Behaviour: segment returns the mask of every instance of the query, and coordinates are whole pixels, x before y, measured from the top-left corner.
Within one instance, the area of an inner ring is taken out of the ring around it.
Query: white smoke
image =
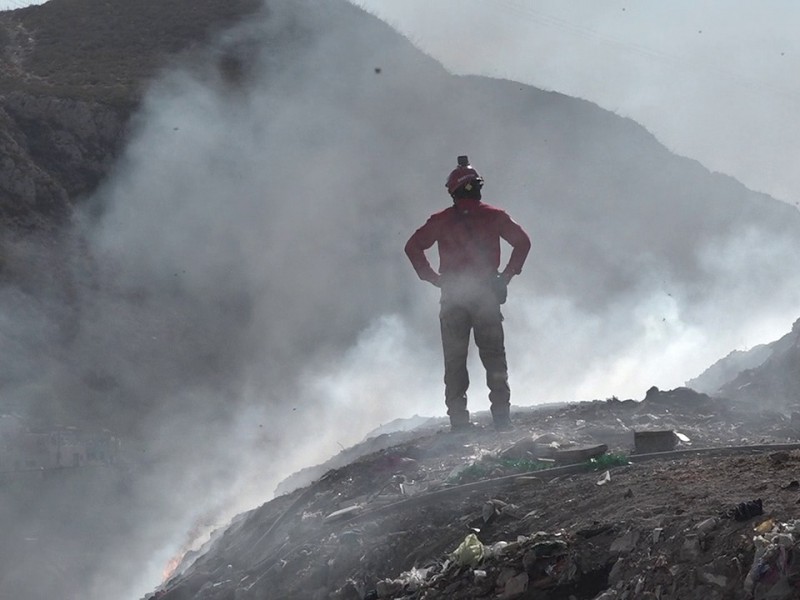
[[[541,94],[509,82],[452,78],[397,37],[347,4],[273,1],[262,16],[229,33],[195,63],[165,73],[147,94],[123,157],[78,224],[89,245],[77,295],[79,308],[68,352],[45,362],[37,382],[20,365],[14,393],[29,394],[32,387],[63,390],[63,407],[108,422],[130,438],[137,468],[123,502],[130,510],[119,523],[120,553],[109,552],[97,567],[87,598],[132,597],[157,584],[166,559],[179,549],[199,519],[217,524],[270,498],[276,483],[300,467],[320,462],[381,424],[413,413],[443,415],[436,289],[417,280],[401,249],[408,236],[431,213],[449,204],[442,183],[457,154],[468,153],[486,178],[486,201],[503,207],[533,235],[533,249],[523,274],[514,280],[504,312],[514,405],[616,396],[641,398],[648,386],[677,387],[733,348],[777,338],[796,319],[797,276],[784,268],[797,249],[794,225],[743,230],[726,218],[701,219],[706,208],[693,205],[698,194],[728,187],[732,197],[746,193],[732,182],[713,182],[699,166],[659,168],[674,158],[635,126],[563,97]],[[479,363],[471,358],[470,410],[488,409]],[[618,173],[618,164],[634,164],[640,153],[657,165],[650,171]],[[658,196],[633,208],[621,202],[633,188]],[[89,376],[108,385],[86,389]],[[13,311],[35,310],[19,301]],[[237,64],[235,78],[223,65]],[[686,221],[690,205],[698,221]],[[104,490],[111,502],[124,499]],[[32,360],[27,345],[19,354]]]

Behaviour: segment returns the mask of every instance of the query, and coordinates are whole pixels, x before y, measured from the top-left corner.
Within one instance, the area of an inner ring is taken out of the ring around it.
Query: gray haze
[[[763,191],[796,206],[800,198],[800,176],[795,166],[800,127],[795,116],[800,88],[795,74],[800,66],[800,55],[795,24],[800,16],[800,4],[787,0],[708,0],[700,3],[690,0],[619,2],[615,0],[436,0],[352,0],[386,20],[454,73],[503,77],[588,100],[642,124],[675,153],[696,159],[712,170],[733,175],[752,189]]]
[[[269,14],[226,34],[215,48],[154,84],[136,121],[132,140],[109,181],[76,220],[76,235],[62,242],[74,259],[64,267],[69,286],[41,279],[24,288],[3,289],[3,356],[14,356],[4,391],[35,416],[95,421],[127,435],[135,467],[123,486],[103,486],[93,492],[107,505],[126,506],[125,516],[111,522],[120,536],[88,574],[82,599],[134,598],[157,584],[164,566],[193,532],[224,523],[232,514],[269,499],[276,482],[302,466],[321,461],[385,421],[418,413],[443,415],[436,290],[417,280],[401,249],[407,238],[431,213],[448,205],[443,183],[458,154],[468,153],[486,179],[485,200],[507,209],[531,234],[534,244],[527,268],[513,283],[506,310],[513,404],[610,397],[642,397],[649,385],[674,388],[746,340],[768,341],[792,327],[800,289],[791,263],[798,251],[796,211],[667,152],[643,129],[584,102],[500,80],[452,77],[385,26],[345,3],[302,1],[269,3]],[[471,409],[487,409],[477,368]],[[19,247],[20,260],[33,261],[35,248]]]

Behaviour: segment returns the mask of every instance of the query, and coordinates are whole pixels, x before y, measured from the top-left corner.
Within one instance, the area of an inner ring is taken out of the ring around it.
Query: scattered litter
[[[631,464],[627,456],[622,454],[608,453],[603,454],[603,455],[592,458],[588,461],[593,470],[609,469],[609,467],[626,466]]]
[[[634,445],[636,454],[647,454],[671,451],[675,449],[678,439],[673,430],[656,430],[654,431],[634,431]]]
[[[575,464],[597,459],[606,453],[608,449],[607,444],[594,444],[596,445],[579,446],[558,450],[553,453],[552,457],[560,464]]]
[[[658,543],[660,540],[663,533],[663,528],[659,527],[653,529],[652,540],[653,538],[653,543]]]
[[[498,514],[498,510],[496,505],[493,502],[489,501],[483,504],[482,511],[482,516],[484,523],[488,523],[491,520]]]
[[[484,559],[484,546],[474,533],[469,533],[463,541],[449,557],[456,563],[461,566],[477,566]]]
[[[494,558],[500,556],[508,547],[510,543],[503,541],[499,541],[489,546],[484,546],[484,558]]]
[[[704,520],[696,525],[695,529],[702,535],[706,535],[712,531],[717,527],[719,523],[719,518],[713,517]]]
[[[610,471],[607,470],[599,481],[597,481],[597,485],[601,486],[606,484],[610,482],[611,478]]]
[[[762,501],[760,498],[751,501],[743,502],[735,506],[725,510],[721,515],[724,518],[730,518],[739,521],[745,521],[756,516],[763,515],[763,508]]]
[[[744,588],[749,598],[756,600],[792,600],[800,597],[800,558],[796,548],[800,540],[797,530],[797,521],[788,523],[773,523],[774,528],[778,533],[774,535],[756,535],[753,539],[755,550],[754,560],[745,580]]]
[[[426,568],[420,569],[415,567],[410,570],[402,573],[397,579],[384,579],[376,583],[376,594],[378,598],[391,597],[408,592],[415,592],[425,585],[429,573],[431,569]]]
[[[360,513],[363,509],[363,505],[356,504],[356,505],[341,509],[333,512],[329,514],[325,517],[325,521],[328,522],[344,519],[354,516]]]
[[[755,532],[762,535],[769,533],[773,528],[775,523],[774,519],[771,518],[764,521],[760,524],[754,528]]]
[[[422,482],[408,481],[399,484],[401,493],[405,496],[414,496],[424,492],[428,490],[428,485]]]
[[[403,583],[405,588],[410,591],[415,591],[424,584],[430,570],[426,568],[420,569],[415,567],[410,570],[405,572],[400,575],[399,580]]]

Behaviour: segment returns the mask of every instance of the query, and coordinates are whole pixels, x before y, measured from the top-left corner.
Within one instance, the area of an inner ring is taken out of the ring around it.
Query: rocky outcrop
[[[45,4],[0,13],[0,229],[4,232],[49,231],[69,220],[73,206],[92,193],[108,172],[124,144],[126,127],[148,83],[170,60],[200,46],[214,34],[263,6],[260,0],[184,0],[166,3],[159,0],[93,3],[52,0]]]
[[[794,322],[790,332],[773,342],[756,346],[748,351],[734,351],[713,365],[696,378],[687,382],[688,386],[715,396],[747,404],[774,409],[796,411],[800,403],[800,396],[797,391],[800,383],[797,366],[800,361],[800,318]]]
[[[117,152],[128,115],[103,104],[71,99],[33,95],[21,92],[13,92],[0,96],[0,217],[5,225],[17,229],[44,229],[61,224],[69,218],[73,201],[92,192],[105,174]]]

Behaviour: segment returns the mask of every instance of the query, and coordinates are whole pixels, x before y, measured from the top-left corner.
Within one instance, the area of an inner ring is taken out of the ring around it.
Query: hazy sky
[[[800,5],[790,0],[764,0],[760,2],[725,0],[689,1],[563,0],[352,0],[390,23],[452,71],[508,78],[585,99],[643,124],[674,152],[697,159],[710,169],[732,175],[754,190],[762,191],[793,204],[800,200],[800,172],[794,164],[800,132],[800,122],[794,117],[800,101],[800,44],[794,26],[800,16]],[[0,0],[0,9],[12,9],[42,1]]]
[[[0,10],[11,10],[24,7],[29,5],[38,4],[43,4],[46,0],[0,0]]]
[[[358,4],[387,21],[452,71],[461,74],[480,74],[512,79],[589,100],[644,125],[674,152],[696,159],[710,169],[732,175],[749,187],[793,204],[800,199],[800,173],[795,164],[800,128],[796,115],[800,100],[800,44],[796,31],[800,5],[789,0],[766,0],[759,2],[724,0],[690,1],[564,0],[355,0]]]

